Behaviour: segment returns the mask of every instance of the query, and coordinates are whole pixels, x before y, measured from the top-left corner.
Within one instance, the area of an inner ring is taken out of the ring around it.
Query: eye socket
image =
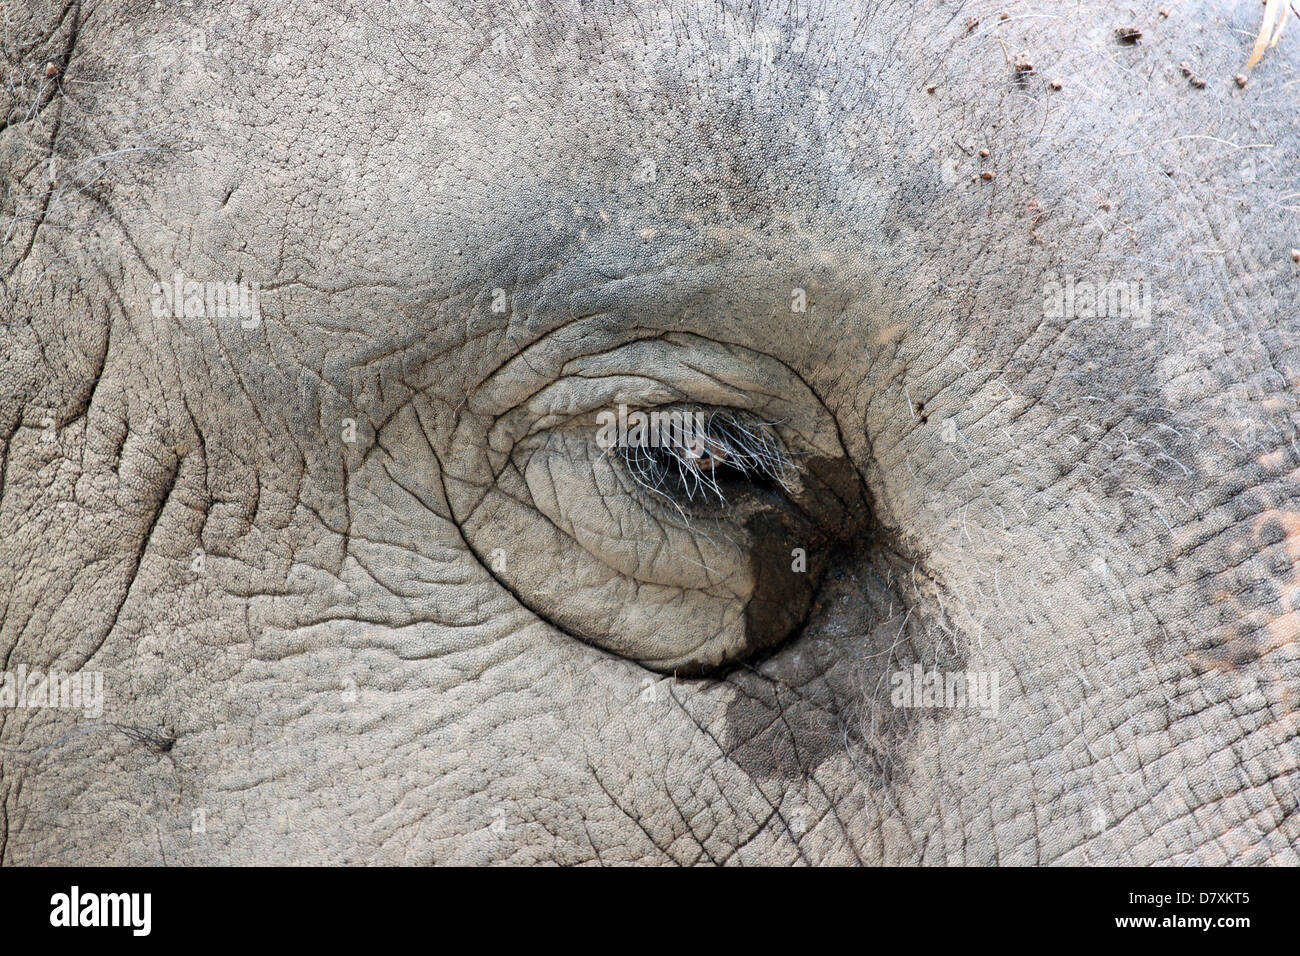
[[[662,500],[684,516],[687,510],[702,510],[734,504],[743,495],[793,494],[797,467],[775,428],[777,423],[763,421],[737,409],[685,409],[669,412],[671,427],[639,429],[617,445],[620,458],[636,486],[652,497]]]
[[[515,598],[566,634],[665,673],[705,674],[773,646],[792,633],[808,612],[832,551],[863,528],[866,510],[862,489],[829,410],[791,370],[770,356],[685,333],[668,333],[597,349],[589,337],[575,333],[564,349],[582,354],[569,360],[539,349],[502,367],[458,408],[448,453],[440,460],[449,512],[477,557]],[[626,431],[639,415],[645,429],[675,411],[699,426],[692,434],[653,443]]]

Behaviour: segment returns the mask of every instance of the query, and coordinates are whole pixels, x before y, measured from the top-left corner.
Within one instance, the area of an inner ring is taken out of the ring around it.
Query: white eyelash
[[[775,482],[788,492],[793,492],[792,477],[794,464],[767,423],[749,420],[727,411],[704,412],[703,442],[713,457],[745,476],[762,477]],[[631,477],[644,490],[668,501],[680,510],[680,505],[668,489],[670,479],[675,477],[685,490],[688,503],[712,493],[720,503],[726,503],[726,498],[711,469],[703,469],[695,464],[701,457],[698,445],[689,448],[682,441],[671,441],[667,447],[652,448],[633,444],[621,449]]]

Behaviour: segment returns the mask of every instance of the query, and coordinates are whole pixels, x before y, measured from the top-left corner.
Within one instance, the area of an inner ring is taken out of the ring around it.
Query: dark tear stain
[[[788,638],[806,619],[826,568],[830,552],[845,541],[858,536],[869,521],[869,510],[851,466],[843,459],[817,459],[805,462],[806,489],[795,502],[782,499],[778,507],[760,508],[747,519],[745,526],[752,544],[751,565],[755,591],[745,609],[746,655],[765,650]],[[803,570],[797,570],[795,549],[803,549]]]
[[[843,459],[807,462],[810,489],[787,511],[768,510],[748,523],[754,545],[755,596],[745,614],[748,633],[755,646],[769,648],[767,656],[731,669],[725,678],[738,694],[728,706],[721,741],[731,759],[751,778],[795,782],[805,780],[822,762],[849,752],[865,778],[883,784],[896,764],[898,752],[919,721],[937,716],[891,706],[889,674],[917,662],[952,669],[962,666],[950,640],[922,622],[935,619],[930,610],[908,617],[903,582],[911,580],[912,559],[901,556],[874,520],[856,473]],[[796,546],[806,549],[807,572],[792,572],[790,551]]]

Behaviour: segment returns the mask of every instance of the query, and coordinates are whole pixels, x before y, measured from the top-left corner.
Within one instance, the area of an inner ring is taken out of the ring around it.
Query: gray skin
[[[53,708],[0,709],[0,863],[1300,863],[1300,517],[1295,389],[1299,381],[1300,36],[1285,35],[1238,87],[1262,11],[1256,0],[1120,7],[1110,3],[653,3],[193,4],[180,13],[144,3],[21,0],[5,7],[0,380],[0,667],[103,672],[103,715]],[[799,467],[789,494],[737,483],[724,504],[680,514],[630,481],[623,460],[596,447],[594,412],[617,404],[743,409],[772,426]],[[998,709],[897,707],[891,676],[914,667],[998,675]],[[261,320],[154,312],[155,287],[179,272],[194,280],[258,282]],[[1143,283],[1151,315],[1052,314],[1048,290],[1068,281]]]

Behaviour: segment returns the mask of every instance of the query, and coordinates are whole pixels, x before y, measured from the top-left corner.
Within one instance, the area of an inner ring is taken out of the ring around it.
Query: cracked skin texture
[[[0,863],[1298,863],[1298,760],[1296,292],[1297,45],[1287,36],[1237,88],[1259,4],[1181,3],[1167,20],[1141,10],[1142,43],[1118,46],[1110,3],[841,4],[822,9],[715,4],[220,4],[167,16],[147,4],[22,0],[8,11],[0,147],[7,238],[0,256],[0,664],[104,672],[103,719],[57,710],[0,710]],[[740,497],[734,512],[683,523],[639,497],[613,460],[598,461],[578,412],[619,399],[749,408],[835,477],[781,506]],[[999,673],[1000,714],[892,708],[888,675],[916,664]],[[1147,281],[1157,303],[1148,328],[1122,318],[1044,318],[1043,288],[1064,279]],[[258,281],[262,323],[153,314],[151,288],[179,271],[198,280]],[[752,649],[754,610],[789,589],[779,551],[803,533],[816,586],[779,644]],[[780,517],[831,514],[853,500],[861,523]],[[1037,66],[1017,76],[1001,45]]]

